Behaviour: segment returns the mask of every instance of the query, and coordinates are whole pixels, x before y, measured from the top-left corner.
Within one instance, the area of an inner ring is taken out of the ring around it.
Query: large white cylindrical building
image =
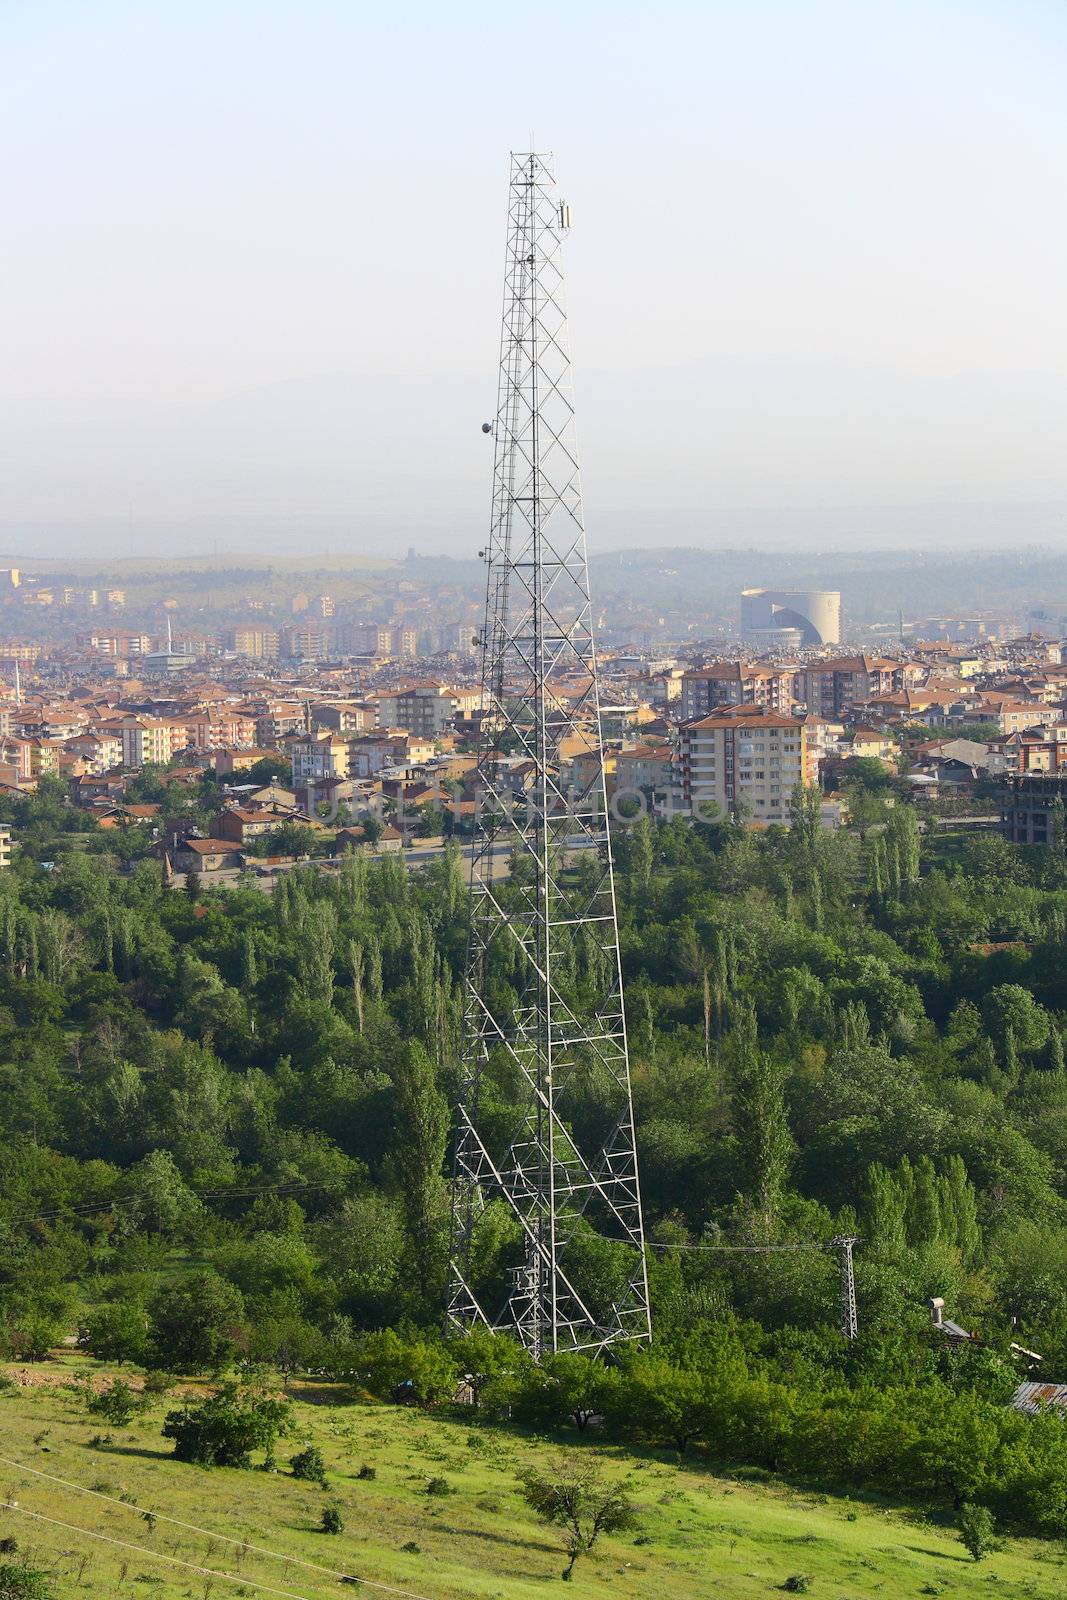
[[[840,643],[841,637],[841,597],[839,591],[782,591],[757,588],[743,591],[741,597],[741,631],[745,641],[766,646],[814,646]]]

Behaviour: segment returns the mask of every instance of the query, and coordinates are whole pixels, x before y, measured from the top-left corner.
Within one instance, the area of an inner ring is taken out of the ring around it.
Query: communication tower
[[[496,419],[492,508],[488,545],[485,620],[480,642],[483,702],[470,887],[470,922],[462,1071],[455,1138],[448,1317],[451,1327],[487,1326],[512,1330],[536,1358],[557,1350],[604,1350],[626,1341],[651,1339],[651,1328],[603,757],[596,652],[574,425],[561,253],[571,216],[556,187],[551,156],[525,152],[511,156],[507,255]],[[504,1282],[484,1266],[483,1234],[505,1216],[513,1234],[512,1263]]]

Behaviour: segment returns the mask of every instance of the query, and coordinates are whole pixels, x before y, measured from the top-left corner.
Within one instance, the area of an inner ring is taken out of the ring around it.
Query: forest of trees
[[[440,1339],[448,1239],[450,1107],[457,1057],[467,898],[458,852],[411,873],[400,858],[349,857],[339,873],[297,868],[274,889],[166,890],[153,859],[120,874],[106,858],[53,842],[47,867],[23,850],[0,880],[0,1347],[8,1359],[38,1358],[71,1332],[95,1355],[170,1372],[221,1372],[239,1360],[362,1374],[382,1394],[409,1380],[423,1401],[448,1398],[457,1372],[469,1373],[485,1413],[580,1429],[594,1414],[611,1430],[760,1466],[987,1503],[1043,1532],[1067,1533],[1067,1430],[1057,1416],[1026,1418],[1005,1408],[1021,1368],[1011,1341],[1042,1354],[1041,1377],[1067,1380],[1067,859],[1060,848],[1028,851],[987,834],[929,859],[911,806],[869,811],[856,831],[823,833],[812,796],[797,794],[791,830],[639,821],[616,838],[621,933],[656,1337],[652,1350],[612,1367],[564,1356],[536,1371],[488,1335],[461,1348]],[[607,1304],[626,1267],[617,1247],[580,1227],[567,1267],[593,1304]],[[522,1249],[505,1208],[490,1203],[479,1221],[475,1268],[488,1300]],[[854,1232],[861,1337],[849,1347],[838,1333],[838,1260],[832,1238]],[[518,1092],[504,1067],[493,1064],[486,1089],[490,1119],[511,1126]],[[929,1327],[931,1296],[982,1341],[957,1351]],[[26,836],[46,838],[58,800],[19,801]],[[603,1114],[603,1084],[589,1071],[574,1115],[594,1130]],[[576,945],[568,980],[578,994],[596,953]]]

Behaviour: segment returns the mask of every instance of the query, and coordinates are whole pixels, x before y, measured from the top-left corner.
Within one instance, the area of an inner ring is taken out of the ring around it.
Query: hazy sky
[[[0,1],[0,553],[20,556],[122,551],[475,549],[487,520],[491,447],[478,428],[493,409],[509,148],[553,148],[574,221],[567,259],[587,516],[594,548],[645,543],[765,544],[1067,542],[1067,4],[1056,0],[709,0],[703,4],[341,4],[324,0]]]

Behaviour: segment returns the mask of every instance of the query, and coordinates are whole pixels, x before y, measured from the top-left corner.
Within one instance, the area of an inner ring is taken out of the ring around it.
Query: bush
[[[87,1408],[91,1414],[103,1417],[108,1422],[118,1427],[129,1426],[140,1407],[131,1387],[121,1379],[116,1379],[108,1389],[97,1393],[90,1393],[87,1399]]]
[[[786,1578],[781,1587],[783,1591],[791,1593],[808,1593],[812,1581],[809,1576],[802,1574],[793,1574]]]
[[[997,1548],[998,1542],[995,1536],[995,1524],[993,1516],[987,1507],[973,1504],[964,1504],[959,1511],[957,1520],[961,1539],[974,1561],[980,1561]]]
[[[356,1474],[356,1478],[361,1481],[367,1481],[376,1479],[376,1468],[366,1464],[362,1464]]]
[[[426,1494],[430,1496],[441,1497],[449,1495],[452,1491],[452,1487],[447,1479],[442,1476],[434,1476],[429,1479],[426,1485]]]
[[[53,1600],[55,1592],[51,1579],[45,1572],[32,1569],[24,1565],[4,1563],[0,1565],[0,1600]]]
[[[326,1481],[325,1467],[321,1451],[312,1444],[291,1457],[289,1463],[292,1474],[295,1478],[324,1485]]]
[[[242,1391],[232,1382],[199,1406],[187,1405],[167,1414],[162,1432],[164,1437],[175,1440],[175,1459],[207,1467],[215,1466],[250,1467],[252,1450],[262,1449],[269,1457],[278,1436],[285,1428],[290,1408],[286,1402],[276,1400],[255,1391]]]
[[[321,1531],[328,1534],[339,1535],[344,1531],[344,1524],[340,1509],[335,1505],[328,1505],[323,1509],[321,1521]]]

